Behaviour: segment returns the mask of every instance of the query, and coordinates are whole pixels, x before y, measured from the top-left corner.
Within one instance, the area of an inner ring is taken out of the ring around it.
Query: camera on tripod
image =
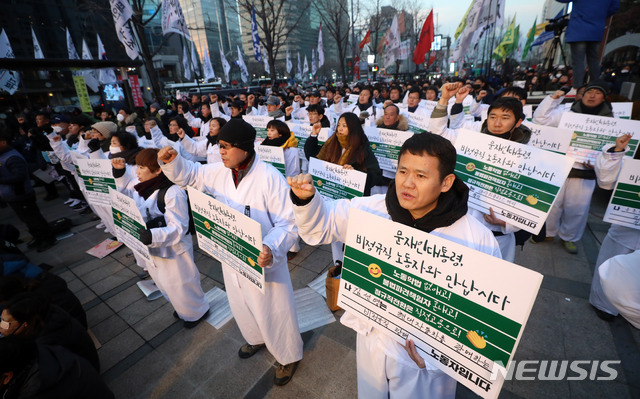
[[[554,32],[555,36],[559,36],[562,32],[568,25],[569,21],[569,14],[566,14],[559,17],[552,19],[548,19],[549,23],[545,27],[545,31],[550,32]]]

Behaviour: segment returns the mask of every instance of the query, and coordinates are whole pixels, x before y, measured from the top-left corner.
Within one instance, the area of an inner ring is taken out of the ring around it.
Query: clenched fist
[[[303,200],[308,199],[314,196],[316,190],[313,184],[312,176],[309,174],[301,174],[291,177],[287,177],[287,181],[291,188],[293,192],[299,199]]]
[[[177,156],[178,155],[177,151],[170,146],[164,146],[158,153],[158,159],[164,162],[165,163],[169,163],[174,160]]]

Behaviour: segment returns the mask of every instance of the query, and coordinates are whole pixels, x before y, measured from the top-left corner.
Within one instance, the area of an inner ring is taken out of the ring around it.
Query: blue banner
[[[252,6],[252,20],[251,25],[252,37],[253,43],[254,57],[256,61],[261,62],[262,60],[261,52],[260,47],[260,43],[257,24],[255,14],[255,10]]]

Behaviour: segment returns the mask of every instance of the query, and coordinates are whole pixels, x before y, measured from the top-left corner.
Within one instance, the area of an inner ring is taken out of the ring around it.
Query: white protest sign
[[[112,162],[108,159],[77,159],[77,164],[85,186],[87,196],[86,198],[91,204],[107,206],[111,206],[111,197],[109,193],[109,188],[116,189],[116,184],[112,172]]]
[[[349,214],[347,239],[338,300],[338,305],[352,314],[371,323],[380,331],[403,345],[408,338],[413,340],[425,361],[441,370],[483,398],[498,398],[505,377],[497,372],[497,378],[491,378],[495,366],[506,372],[516,350],[542,281],[543,275],[439,237],[351,207]]]
[[[187,187],[199,248],[233,269],[250,283],[254,285],[264,294],[265,281],[263,269],[257,263],[257,258],[262,249],[262,236],[260,224],[236,210],[209,196],[191,187]]]
[[[304,123],[302,124],[288,123],[288,125],[293,132],[298,141],[299,158],[306,161],[306,157],[304,153],[304,148],[306,141],[311,134],[313,129],[311,125]],[[330,135],[330,128],[322,128],[318,134],[318,144],[323,145],[328,139]]]
[[[286,177],[285,165],[284,150],[282,147],[269,146],[265,145],[260,145],[256,144],[254,147],[258,155],[261,160],[270,164]]]
[[[85,197],[87,197],[85,183],[84,185],[84,180],[80,171],[80,167],[78,165],[78,160],[83,159],[88,159],[87,155],[80,153],[76,151],[70,151],[69,154],[72,158],[76,174],[75,177],[80,189]]]
[[[357,104],[359,99],[359,94],[348,94],[347,100],[347,104],[350,106],[354,104]]]
[[[640,160],[630,159],[625,159],[622,166],[612,195],[604,217],[604,221],[635,229],[640,229]]]
[[[314,186],[320,194],[329,199],[338,199],[345,198],[362,197],[364,192],[367,174],[361,171],[344,169],[343,166],[323,161],[312,157],[309,161],[309,172],[312,177]]]
[[[629,120],[569,112],[565,112],[562,116],[560,123],[558,127],[568,129],[574,132],[572,138],[567,154],[572,157],[578,162],[591,162],[593,165],[598,155],[606,144],[615,144],[616,138],[624,134],[634,134],[640,131],[640,121]],[[624,155],[632,158],[637,148],[640,136],[636,135],[636,138],[632,137],[629,143],[630,150]]]
[[[364,131],[369,140],[371,148],[378,161],[380,168],[391,172],[396,173],[398,157],[401,147],[405,141],[415,134],[410,131],[402,131],[371,127],[365,127]]]
[[[534,124],[527,122],[523,124],[531,130],[531,137],[528,144],[535,147],[562,154],[566,154],[573,134],[572,130],[558,128],[550,126]]]
[[[622,119],[630,119],[632,114],[633,104],[632,102],[615,102],[611,103],[613,110],[614,117]]]
[[[413,113],[409,112],[408,115],[409,130],[415,133],[422,133],[428,131],[429,124],[431,115],[433,108],[430,109],[423,112],[417,111]]]
[[[532,105],[528,104],[523,106],[523,112],[525,116],[525,120],[530,122],[531,121],[532,121],[533,108]]]
[[[256,131],[256,139],[264,139],[267,137],[266,132],[268,122],[275,118],[268,116],[263,116],[243,115],[243,119],[248,123],[254,127]]]
[[[538,234],[559,191],[566,179],[574,161],[572,158],[533,147],[494,137],[490,135],[463,129],[461,129],[455,144],[457,155],[455,171],[457,176],[469,186],[469,206],[489,215],[491,207],[499,219],[532,233]]]
[[[140,241],[140,236],[139,232],[140,228],[146,228],[146,224],[136,204],[135,200],[123,194],[112,188],[109,188],[109,193],[111,200],[111,206],[116,235],[119,241],[125,244],[126,246],[137,254],[139,259],[143,260],[146,268],[155,267],[150,255],[148,247]]]

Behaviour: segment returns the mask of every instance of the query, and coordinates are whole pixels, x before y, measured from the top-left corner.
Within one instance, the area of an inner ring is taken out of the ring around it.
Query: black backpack
[[[159,189],[157,200],[157,205],[160,212],[164,215],[166,208],[165,199],[166,193],[169,188],[174,185],[170,186]],[[189,221],[187,234],[195,234],[195,226],[191,209],[189,198],[187,198],[188,202],[189,212]],[[164,223],[164,216],[159,217],[154,219],[162,218]],[[166,226],[166,222],[163,226],[155,226],[158,227],[162,227]],[[149,223],[146,224],[149,225]]]

